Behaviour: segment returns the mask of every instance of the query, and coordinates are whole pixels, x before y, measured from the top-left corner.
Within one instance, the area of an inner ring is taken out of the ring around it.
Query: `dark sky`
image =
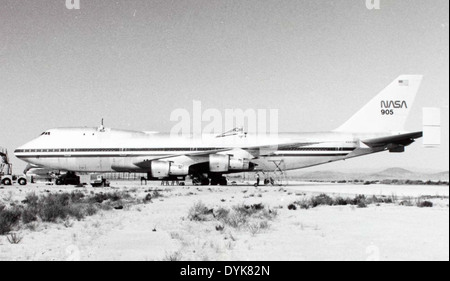
[[[0,109],[2,116],[0,127],[0,145],[12,150],[50,128],[70,126],[97,126],[103,116],[108,126],[125,129],[167,131],[174,125],[168,118],[175,108],[191,109],[193,100],[200,100],[205,108],[216,108],[222,111],[228,108],[279,108],[280,131],[325,131],[335,129],[400,74],[424,74],[425,78],[407,127],[411,130],[421,130],[421,108],[430,106],[443,108],[443,146],[439,149],[423,149],[420,141],[404,154],[378,156],[341,163],[337,167],[351,168],[355,167],[378,168],[398,166],[420,169],[448,170],[449,152],[448,134],[449,52],[449,2],[445,0],[381,0],[381,10],[367,10],[364,0],[331,0],[237,1],[227,0],[133,1],[81,0],[81,10],[67,10],[63,1],[0,0]],[[24,165],[15,158],[14,162],[20,168]]]

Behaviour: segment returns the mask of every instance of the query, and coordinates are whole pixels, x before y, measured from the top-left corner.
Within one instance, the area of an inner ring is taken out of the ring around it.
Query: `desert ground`
[[[161,186],[157,182],[141,186],[139,182],[118,182],[111,182],[111,188],[82,188],[51,186],[43,184],[30,184],[24,187],[18,186],[0,188],[0,204],[8,207],[20,204],[27,194],[44,195],[76,191],[88,195],[103,192],[126,191],[134,198],[139,199],[136,203],[124,204],[123,209],[100,210],[95,214],[79,220],[69,219],[56,223],[50,223],[39,220],[28,225],[17,225],[14,231],[21,239],[18,244],[10,243],[8,235],[0,236],[0,260],[142,260],[146,261],[193,260],[197,261],[220,260],[281,260],[285,261],[322,260],[449,260],[449,186],[415,186],[336,184],[318,184],[303,182],[293,182],[283,187],[242,185],[221,187],[173,186]],[[375,203],[362,207],[353,205],[339,206],[319,206],[307,209],[291,207],[293,202],[301,202],[321,194],[326,194],[331,197],[354,197],[361,194],[396,199],[394,203]],[[260,206],[264,206],[264,212],[254,214],[244,222],[234,225],[228,220],[218,219],[220,210],[232,210],[238,206]],[[416,203],[424,199],[434,203],[430,208],[419,208]],[[155,190],[159,190],[159,196],[147,201],[140,201]],[[197,216],[192,216],[195,206],[209,210]]]

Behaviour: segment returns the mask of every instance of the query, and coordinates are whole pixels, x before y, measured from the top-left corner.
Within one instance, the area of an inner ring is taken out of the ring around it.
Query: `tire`
[[[227,186],[228,185],[228,181],[227,178],[223,177],[221,179],[220,177],[219,184],[219,185],[223,186]]]
[[[6,180],[5,178],[2,182],[3,185],[8,186],[12,185],[12,181],[8,178]]]
[[[219,180],[215,178],[212,178],[211,181],[211,186],[215,186],[219,184]]]
[[[59,186],[60,185],[62,185],[62,180],[61,179],[57,179],[55,182],[55,184]]]
[[[27,185],[27,180],[24,178],[20,178],[18,181],[19,185],[23,186]]]
[[[209,178],[206,178],[201,180],[201,185],[206,186],[210,184],[210,182]]]

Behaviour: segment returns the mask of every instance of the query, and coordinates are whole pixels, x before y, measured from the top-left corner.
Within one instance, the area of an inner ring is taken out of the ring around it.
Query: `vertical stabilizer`
[[[396,79],[354,115],[345,123],[334,131],[341,132],[362,133],[385,132],[403,132],[405,123],[412,107],[423,77],[422,75],[402,75]]]

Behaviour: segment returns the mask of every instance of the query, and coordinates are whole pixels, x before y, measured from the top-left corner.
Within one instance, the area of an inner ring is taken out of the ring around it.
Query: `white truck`
[[[110,182],[105,178],[101,175],[91,175],[91,186],[94,187],[110,187]]]
[[[0,148],[0,184],[3,185],[8,186],[14,184],[12,183],[17,183],[20,185],[27,185],[28,181],[25,175],[19,175],[17,176],[12,174],[12,165],[9,161],[8,154],[6,149]]]

